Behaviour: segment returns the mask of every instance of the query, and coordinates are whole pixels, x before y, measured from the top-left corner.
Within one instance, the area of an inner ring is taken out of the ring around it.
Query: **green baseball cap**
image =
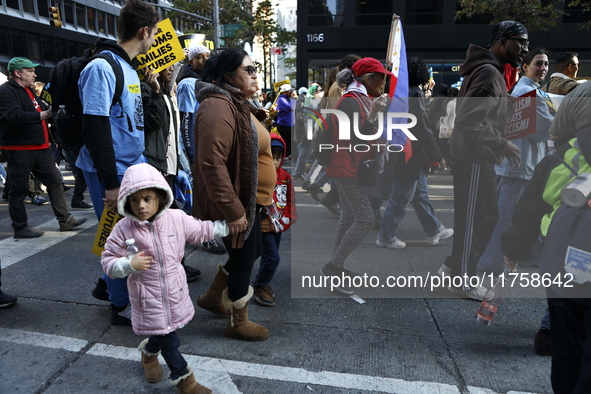
[[[15,57],[10,60],[7,67],[8,71],[11,72],[22,69],[23,68],[35,68],[39,66],[40,66],[40,64],[36,64],[32,62],[27,58],[23,57]]]

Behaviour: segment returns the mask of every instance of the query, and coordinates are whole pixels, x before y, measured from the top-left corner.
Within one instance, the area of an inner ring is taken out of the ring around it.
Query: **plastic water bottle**
[[[127,240],[126,239],[125,243],[127,246],[127,255],[130,260],[138,253],[139,253],[139,250],[136,244],[135,245],[135,240],[132,238]]]
[[[481,323],[489,326],[494,318],[500,304],[504,297],[505,289],[502,277],[498,277],[493,287],[489,288],[486,293],[483,299],[477,312],[477,321]]]
[[[69,116],[69,114],[67,110],[66,109],[65,105],[59,105],[59,108],[57,113],[57,117],[59,117],[64,118]]]

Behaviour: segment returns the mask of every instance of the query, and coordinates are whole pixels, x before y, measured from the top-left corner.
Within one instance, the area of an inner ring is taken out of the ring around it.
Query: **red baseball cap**
[[[356,61],[352,67],[352,69],[356,76],[362,76],[369,73],[375,73],[373,72],[382,73],[390,76],[394,75],[389,71],[387,71],[384,67],[381,62],[374,58],[369,57],[365,57]]]

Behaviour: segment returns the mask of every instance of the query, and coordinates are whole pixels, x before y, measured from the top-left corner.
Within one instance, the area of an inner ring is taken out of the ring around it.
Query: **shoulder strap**
[[[116,82],[115,91],[111,105],[118,103],[122,109],[123,108],[121,98],[123,91],[124,80],[123,73],[119,65],[115,60],[112,55],[106,52],[101,52],[91,57],[90,59],[101,58],[107,61],[113,70],[116,78]],[[119,117],[123,117],[123,113],[119,116]]]
[[[554,156],[565,166],[572,172],[574,176],[578,176],[578,172],[573,169],[565,160],[556,153],[554,153],[553,156]]]
[[[97,58],[101,58],[107,61],[113,70],[116,79],[116,83],[115,90],[112,102],[111,107],[117,103],[118,103],[121,109],[121,114],[116,118],[123,118],[125,113],[123,108],[123,104],[121,98],[123,92],[124,84],[124,79],[123,72],[121,68],[110,53],[106,52],[100,52],[89,58],[88,62],[93,59]],[[129,116],[127,116],[128,129],[131,133],[133,131],[133,127]]]

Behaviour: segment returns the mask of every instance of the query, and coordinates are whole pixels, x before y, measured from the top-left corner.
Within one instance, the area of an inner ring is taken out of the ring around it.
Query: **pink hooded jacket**
[[[132,166],[125,172],[120,188],[118,206],[119,213],[125,217],[114,228],[107,241],[101,260],[105,272],[111,277],[113,267],[117,261],[123,258],[127,260],[125,240],[132,238],[140,251],[154,257],[148,271],[134,271],[128,277],[128,288],[132,311],[132,326],[135,333],[141,335],[162,335],[175,331],[188,323],[194,315],[194,308],[191,301],[185,273],[180,262],[184,255],[186,242],[197,244],[214,239],[214,227],[212,221],[200,221],[177,209],[168,209],[173,201],[172,192],[164,178],[154,167],[145,163]],[[155,188],[164,190],[168,196],[165,206],[152,221],[141,221],[131,212],[125,210],[125,203],[131,194],[146,188]]]

